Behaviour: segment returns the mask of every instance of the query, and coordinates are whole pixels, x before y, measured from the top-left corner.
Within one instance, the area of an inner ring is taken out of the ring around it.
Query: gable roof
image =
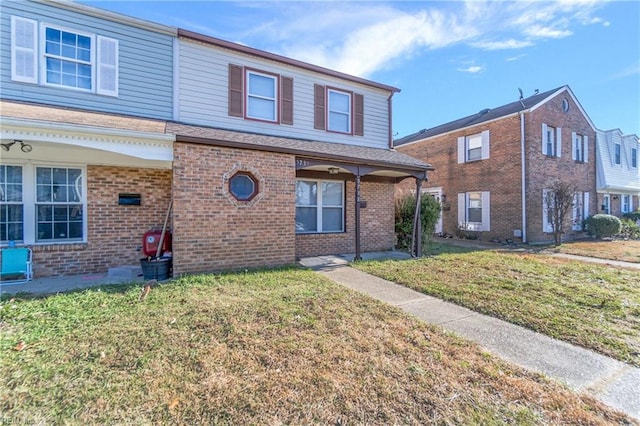
[[[482,110],[475,114],[462,118],[428,129],[423,129],[417,132],[393,141],[396,147],[417,142],[431,137],[477,125],[483,123],[503,118],[521,112],[529,112],[534,110],[562,92],[567,91],[574,101],[591,126],[595,131],[595,127],[573,94],[568,84],[545,92],[535,94],[529,97],[491,109],[489,108]]]

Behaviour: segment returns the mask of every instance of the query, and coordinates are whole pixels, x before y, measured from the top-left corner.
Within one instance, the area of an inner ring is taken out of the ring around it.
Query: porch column
[[[361,253],[361,247],[360,234],[361,230],[360,217],[360,200],[361,182],[360,171],[358,170],[355,177],[355,254],[354,261],[362,260]]]
[[[421,220],[421,190],[422,178],[416,178],[416,205],[414,217],[414,224],[412,236],[412,247],[411,254],[417,257],[422,257],[422,250],[421,241],[422,237]]]

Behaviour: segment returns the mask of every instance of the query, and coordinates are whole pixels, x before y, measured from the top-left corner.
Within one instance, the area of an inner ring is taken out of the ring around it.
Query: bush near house
[[[635,240],[640,239],[640,227],[637,222],[631,219],[627,218],[623,218],[621,221],[621,230],[618,236],[623,239],[631,239]]]
[[[640,210],[637,210],[633,212],[625,213],[623,216],[623,218],[632,220],[633,221],[637,223],[638,222],[640,222]]]
[[[605,214],[597,214],[592,216],[591,216],[585,220],[585,228],[588,234],[596,237],[597,238],[612,237],[620,233],[622,225],[620,219],[614,216]]]
[[[409,251],[411,247],[416,203],[416,195],[407,193],[396,199],[395,204],[395,229],[397,240],[397,248]],[[440,216],[440,203],[432,196],[428,194],[422,194],[421,199],[421,211],[422,243],[423,247],[428,243],[435,230],[435,226]]]

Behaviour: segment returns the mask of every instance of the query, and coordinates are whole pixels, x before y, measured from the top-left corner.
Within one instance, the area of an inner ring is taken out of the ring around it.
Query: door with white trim
[[[442,206],[442,187],[435,188],[426,188],[421,191],[431,195],[441,204],[440,211],[440,215],[434,229],[434,233],[439,235],[442,234],[443,230]]]

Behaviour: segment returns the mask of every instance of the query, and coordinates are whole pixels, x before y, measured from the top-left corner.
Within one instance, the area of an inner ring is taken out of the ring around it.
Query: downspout
[[[392,99],[394,92],[391,92],[389,96],[387,101],[388,103],[388,143],[389,149],[393,149],[394,147],[393,140],[392,119]]]
[[[525,120],[524,111],[520,111],[519,114],[520,118],[521,136],[521,178],[522,220],[522,242],[527,244],[527,230],[526,197],[526,165],[525,142]]]
[[[355,177],[355,230],[355,254],[354,261],[362,260],[361,253],[361,238],[360,207],[361,209],[360,203],[361,183],[360,168],[358,167],[357,173]]]

